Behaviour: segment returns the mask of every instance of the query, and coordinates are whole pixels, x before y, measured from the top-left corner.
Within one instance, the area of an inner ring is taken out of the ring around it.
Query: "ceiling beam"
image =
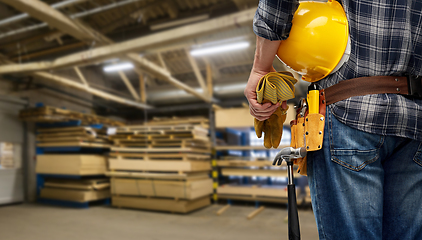
[[[110,58],[114,56],[124,54],[133,51],[140,51],[145,50],[148,48],[181,40],[205,34],[209,34],[217,31],[221,31],[232,28],[250,24],[253,19],[256,9],[248,9],[240,12],[217,18],[165,31],[126,41],[105,46],[99,47],[57,58],[53,61],[0,66],[0,74],[42,70],[47,70],[51,69],[90,64]]]
[[[109,44],[113,45],[113,41],[100,33],[78,21],[70,19],[58,11],[46,4],[36,0],[30,0],[32,4],[28,4],[28,0],[19,0],[20,5],[12,1],[15,5],[14,6],[19,7],[21,11],[26,11],[33,16],[49,24],[54,24],[55,21],[61,22],[62,25],[60,29],[61,31],[71,35],[76,38],[82,35],[87,39],[91,41],[95,40],[102,44]],[[194,95],[207,102],[211,102],[211,99],[197,92],[192,88],[176,79],[171,77],[167,70],[158,66],[153,63],[141,58],[135,53],[126,52],[127,57],[145,69],[145,70],[156,73],[166,72],[164,75],[160,74],[158,75],[164,76],[164,79],[174,85]],[[119,73],[123,82],[124,82],[135,99],[139,101],[139,97],[130,82],[124,74],[125,73]],[[28,65],[33,67],[35,71],[51,69],[47,66],[52,66],[47,62],[35,62]],[[42,15],[42,12],[49,12],[46,16]],[[75,26],[80,28],[76,29],[77,33],[73,31]],[[89,32],[91,35],[85,35],[85,32]],[[78,64],[71,64],[71,66],[78,66]],[[8,1],[10,0],[3,0]]]
[[[69,87],[83,91],[99,97],[125,105],[130,106],[141,109],[148,109],[152,108],[152,106],[145,104],[137,102],[121,97],[99,90],[95,89],[84,84],[79,83],[70,79],[45,72],[36,72],[29,75],[52,81],[68,87]],[[9,64],[14,62],[9,61],[5,55],[0,54],[0,62]]]
[[[28,0],[0,0],[3,2],[23,12],[27,13],[33,17],[47,23],[51,27],[55,28],[61,31],[65,28],[67,33],[76,38],[82,41],[91,41],[98,38],[71,19],[49,5],[45,3],[40,1]]]
[[[89,85],[86,79],[78,67],[74,67],[74,69],[81,81],[84,85],[89,86]]]
[[[92,88],[83,84],[78,83],[69,79],[59,76],[55,75],[45,72],[36,72],[31,75],[41,78],[52,81],[59,84],[89,93],[107,100],[113,101],[121,104],[138,108],[143,109],[148,109],[152,108],[152,107],[146,104],[137,102],[120,97]]]
[[[195,59],[192,57],[188,49],[185,49],[185,52],[192,68],[196,77],[197,80],[204,93],[205,93],[208,95],[207,85],[206,87],[205,81]]]

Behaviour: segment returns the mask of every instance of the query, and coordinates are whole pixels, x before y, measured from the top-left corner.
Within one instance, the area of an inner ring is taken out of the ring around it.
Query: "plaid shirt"
[[[343,0],[342,3],[348,19],[351,44],[351,54],[349,60],[336,72],[317,83],[322,88],[326,88],[344,80],[367,76],[402,75],[406,73],[418,76],[422,75],[422,0],[403,0],[399,1],[383,0]],[[422,141],[422,100],[395,94],[377,94],[373,95],[359,96],[349,98],[330,105],[331,110],[338,120],[354,128],[376,134],[398,136]],[[253,23],[253,28],[256,35],[271,40],[282,40],[287,38],[291,27],[291,19],[298,6],[298,1],[292,0],[260,0]]]

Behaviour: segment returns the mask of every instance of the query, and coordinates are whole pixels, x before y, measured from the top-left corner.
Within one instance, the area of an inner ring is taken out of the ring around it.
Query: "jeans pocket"
[[[413,161],[417,163],[418,165],[422,167],[422,143],[420,143],[418,150],[415,155],[413,159]]]
[[[348,169],[355,171],[360,171],[365,168],[368,164],[375,162],[379,157],[379,150],[384,140],[383,136],[362,131],[352,128],[341,122],[329,111],[329,129],[331,161],[332,161]]]
[[[342,166],[354,171],[359,171],[369,164],[376,161],[378,158],[378,149],[374,149],[372,150],[363,151],[361,150],[332,150],[331,153],[331,160]]]

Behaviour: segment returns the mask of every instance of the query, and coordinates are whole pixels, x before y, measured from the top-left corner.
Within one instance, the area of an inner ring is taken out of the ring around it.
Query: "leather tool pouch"
[[[291,146],[295,148],[306,147],[307,151],[316,151],[321,149],[322,147],[324,131],[325,121],[326,104],[324,90],[320,90],[319,95],[319,113],[308,114],[308,111],[303,111],[303,106],[297,109],[296,120],[291,121],[291,133],[292,137]],[[298,166],[298,173],[305,176],[307,175],[307,157],[297,159],[293,162]],[[305,112],[305,114],[300,114],[300,112]]]

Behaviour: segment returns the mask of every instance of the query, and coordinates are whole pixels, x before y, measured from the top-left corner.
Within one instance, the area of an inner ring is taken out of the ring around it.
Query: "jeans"
[[[351,128],[337,120],[332,114],[329,107],[327,107],[324,135],[323,149],[308,153],[308,180],[311,192],[312,204],[320,239],[340,240],[344,239],[363,240],[422,240],[422,143],[409,139],[398,137],[373,134]]]

